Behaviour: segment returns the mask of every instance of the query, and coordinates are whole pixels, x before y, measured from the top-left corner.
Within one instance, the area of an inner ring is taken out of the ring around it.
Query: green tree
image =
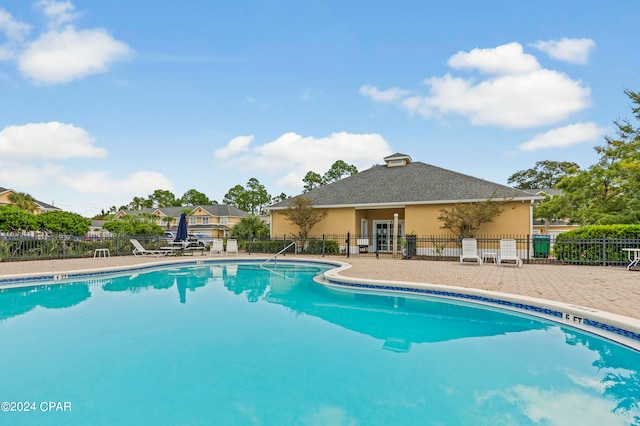
[[[90,220],[78,214],[64,211],[48,211],[36,216],[40,230],[46,233],[54,235],[65,235],[84,236],[89,230],[90,224]]]
[[[129,209],[134,210],[139,210],[146,207],[150,204],[152,204],[152,200],[147,200],[143,197],[134,197],[131,203],[128,205]]]
[[[636,127],[629,119],[613,121],[616,127],[616,137],[605,136],[605,145],[594,147],[601,159],[587,170],[581,171],[574,176],[567,176],[558,183],[557,187],[563,191],[564,212],[571,221],[587,225],[595,224],[634,223],[640,222],[640,127]],[[632,101],[632,111],[636,121],[640,120],[640,94],[628,90],[623,91]]]
[[[333,163],[329,170],[323,175],[322,180],[323,185],[325,185],[341,179],[345,177],[353,175],[358,173],[357,168],[353,165],[348,164],[342,160],[338,160]]]
[[[171,192],[167,190],[162,190],[158,189],[153,192],[153,194],[149,195],[148,198],[152,203],[152,207],[169,207],[180,206],[180,202],[176,199],[175,195]]]
[[[515,188],[524,189],[554,188],[564,176],[575,175],[580,169],[579,165],[573,162],[563,161],[562,162],[545,160],[536,162],[534,168],[525,170],[519,171],[510,176],[507,181],[510,184],[514,184]]]
[[[313,207],[313,199],[301,196],[299,196],[292,199],[289,205],[282,213],[285,217],[288,220],[299,228],[298,236],[301,241],[302,247],[305,247],[311,230],[315,225],[324,219],[327,214],[326,211],[317,209]]]
[[[152,215],[143,215],[129,214],[122,217],[122,219],[105,222],[103,228],[115,234],[139,236],[156,235],[160,235],[164,234],[164,229],[154,221],[158,218]]]
[[[545,160],[536,162],[534,168],[520,171],[510,176],[508,180],[508,184],[515,184],[516,188],[527,190],[530,189],[555,188],[564,177],[575,176],[580,172],[580,167],[576,163],[565,161],[562,162]],[[566,219],[564,199],[555,195],[546,195],[544,200],[536,202],[533,209],[533,218],[543,220],[548,235],[550,223],[555,220]]]
[[[564,220],[568,218],[567,213],[566,197],[559,195],[545,195],[545,199],[535,204],[533,208],[533,215],[534,219],[539,219],[543,220],[545,227],[545,234],[549,236],[549,230],[551,222],[558,220]]]
[[[103,228],[107,230],[113,234],[122,235],[136,235],[133,224],[129,222],[122,220],[110,220],[112,221],[107,221],[103,224]]]
[[[92,217],[93,220],[112,220],[114,215],[114,214],[106,212],[104,209],[101,209],[101,212]]]
[[[166,216],[162,218],[163,223],[164,222],[167,229],[170,229],[170,226],[173,221],[175,218],[172,216]]]
[[[501,214],[507,201],[496,201],[491,198],[489,200],[478,202],[461,203],[453,205],[450,209],[441,209],[438,219],[442,224],[441,229],[448,229],[460,239],[465,238],[471,238],[475,236],[477,232],[483,224],[491,222],[494,218]]]
[[[199,206],[216,204],[215,202],[210,200],[205,194],[194,189],[190,189],[184,193],[180,200],[181,205],[188,206]]]
[[[249,207],[248,196],[246,189],[242,186],[238,184],[233,187],[224,195],[223,202],[225,204],[235,206],[241,210],[248,211]]]
[[[21,233],[30,231],[34,231],[38,229],[38,222],[35,215],[27,211],[18,208],[14,206],[0,206],[0,231],[10,233]]]
[[[231,237],[239,239],[268,238],[270,234],[269,226],[258,216],[253,215],[249,215],[242,218],[231,230]]]
[[[303,192],[307,192],[323,185],[323,179],[321,175],[313,171],[309,171],[303,179],[304,185]]]
[[[16,207],[22,210],[32,213],[38,208],[36,201],[32,196],[26,193],[20,192],[16,192],[8,195],[8,200]]]
[[[273,196],[271,200],[271,203],[275,203],[283,201],[289,198],[284,192],[283,192],[276,196]]]
[[[263,207],[271,201],[271,196],[263,185],[255,178],[250,178],[245,188],[239,185],[237,185],[230,189],[224,197],[223,202],[255,215],[263,213]]]

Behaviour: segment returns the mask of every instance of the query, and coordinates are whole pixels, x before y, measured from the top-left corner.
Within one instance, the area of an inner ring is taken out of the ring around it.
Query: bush
[[[624,263],[627,258],[627,253],[621,250],[631,244],[640,244],[640,225],[590,225],[560,234],[556,239],[554,245],[554,252],[558,260],[570,263],[594,264],[613,263]]]
[[[336,240],[324,240],[324,254],[331,255],[336,255],[340,254],[339,245]],[[308,243],[306,252],[310,254],[322,254],[323,242],[322,240],[312,240]]]
[[[254,240],[250,242],[250,250],[251,252],[260,253],[278,253],[285,247],[295,241],[293,240],[289,240]],[[322,240],[309,240],[305,252],[309,254],[322,254],[323,242]],[[339,246],[337,240],[324,240],[324,246],[325,254],[340,254]],[[294,253],[294,246],[287,248],[286,253]],[[298,248],[300,251],[299,241],[298,242]],[[245,242],[247,246],[249,243]]]
[[[640,237],[640,225],[620,225],[595,225],[585,226],[560,234],[557,238],[558,240],[565,239],[581,239],[602,238],[604,234],[606,237],[619,238]]]
[[[247,244],[247,250],[257,253],[277,253],[285,247],[294,241],[288,240],[254,240]],[[294,253],[294,246],[287,249],[286,253]]]

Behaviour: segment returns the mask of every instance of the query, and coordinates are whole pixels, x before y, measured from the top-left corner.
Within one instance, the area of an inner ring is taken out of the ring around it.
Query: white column
[[[394,213],[393,231],[393,235],[392,242],[393,246],[392,250],[394,257],[397,253],[397,248],[398,228],[398,213]]]

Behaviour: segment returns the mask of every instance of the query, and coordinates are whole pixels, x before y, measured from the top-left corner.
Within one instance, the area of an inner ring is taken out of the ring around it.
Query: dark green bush
[[[250,251],[257,253],[277,253],[293,242],[294,241],[288,240],[254,240],[250,242]],[[294,253],[294,246],[287,249],[286,253]],[[249,250],[249,247],[246,248]]]
[[[572,239],[580,239],[601,238],[604,234],[607,237],[629,238],[630,237],[640,237],[640,225],[590,225],[588,226],[584,226],[558,235],[557,240]]]
[[[245,242],[246,245],[250,244],[250,248],[251,252],[260,253],[277,253],[293,242],[293,240],[285,240],[254,240],[250,242]],[[322,254],[323,242],[322,240],[311,240],[307,242],[305,253],[312,254]],[[339,246],[337,240],[324,240],[324,246],[325,254],[340,254]],[[294,253],[294,246],[287,248],[286,253]],[[298,250],[300,250],[300,245],[298,240]]]
[[[638,244],[640,239],[640,225],[590,225],[560,234],[555,240],[554,251],[557,259],[570,263],[596,264],[611,263],[624,263],[629,255],[621,249],[634,244]]]
[[[334,255],[340,254],[339,245],[336,240],[324,240],[324,254]],[[310,254],[322,254],[323,244],[323,240],[310,240],[307,246],[306,252]]]

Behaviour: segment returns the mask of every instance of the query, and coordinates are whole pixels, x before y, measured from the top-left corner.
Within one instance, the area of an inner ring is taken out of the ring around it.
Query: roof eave
[[[343,204],[321,205],[314,205],[313,208],[322,208],[326,209],[333,208],[355,208],[356,210],[386,208],[403,208],[409,205],[424,205],[447,204],[453,204],[479,202],[487,201],[487,199],[475,199],[455,200],[450,200],[417,201],[407,202],[372,203],[354,204]],[[496,199],[493,201],[528,201],[543,200],[545,197],[535,196],[528,196],[524,197],[519,197]],[[281,207],[272,207],[267,209],[268,211],[283,210],[289,208],[286,206]]]

